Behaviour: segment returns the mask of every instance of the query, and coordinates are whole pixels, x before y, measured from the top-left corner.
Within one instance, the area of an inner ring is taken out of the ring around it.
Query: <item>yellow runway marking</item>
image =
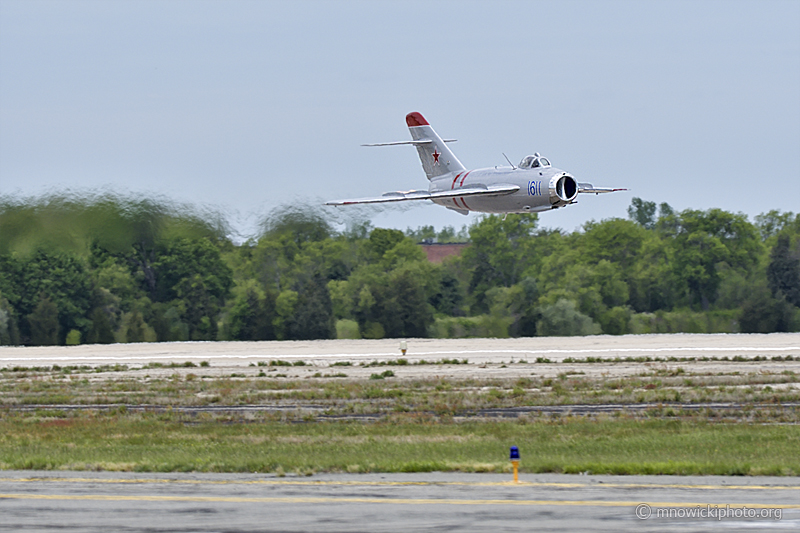
[[[800,490],[800,485],[777,485],[773,486],[757,485],[708,485],[674,484],[616,483],[584,483],[530,482],[522,481],[515,483],[511,481],[497,482],[399,481],[364,481],[284,480],[194,480],[143,478],[137,479],[111,478],[67,478],[44,477],[40,478],[0,478],[0,482],[11,482],[32,483],[36,482],[59,483],[146,484],[235,485],[233,484],[252,485],[299,486],[474,486],[479,487],[504,486],[570,488],[627,488],[718,490]]]
[[[405,505],[525,505],[534,506],[590,506],[613,507],[634,507],[645,502],[652,507],[699,507],[727,505],[731,508],[745,508],[800,509],[800,504],[723,503],[695,502],[657,502],[623,501],[571,500],[519,500],[497,499],[446,499],[390,498],[328,497],[226,497],[204,496],[110,495],[86,495],[0,494],[0,499],[90,501],[141,501],[164,502],[208,502],[231,503],[311,503],[315,504],[334,503],[396,504]]]

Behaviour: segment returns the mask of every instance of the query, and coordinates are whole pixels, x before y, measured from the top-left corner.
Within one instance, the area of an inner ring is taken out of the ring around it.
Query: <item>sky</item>
[[[360,144],[410,139],[404,117],[410,111],[420,111],[442,137],[459,139],[449,146],[468,169],[505,165],[504,152],[515,163],[536,151],[549,158],[554,165],[595,186],[628,187],[630,191],[598,196],[582,195],[577,205],[540,215],[540,226],[574,231],[590,220],[624,217],[633,197],[670,205],[677,210],[718,208],[753,216],[771,209],[800,212],[800,1],[735,1],[350,1],[0,0],[0,195],[35,196],[51,192],[92,191],[155,195],[224,211],[241,237],[254,233],[258,221],[280,205],[308,205],[336,223],[368,218],[377,227],[456,226],[472,223],[478,215],[463,216],[426,201],[379,207],[327,208],[323,201],[428,187],[413,146],[364,147]]]

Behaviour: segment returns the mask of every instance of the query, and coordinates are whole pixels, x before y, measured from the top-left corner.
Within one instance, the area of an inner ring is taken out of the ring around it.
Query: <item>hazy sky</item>
[[[630,1],[487,2],[221,1],[72,1],[0,0],[0,194],[32,195],[67,189],[145,192],[224,209],[243,232],[276,205],[376,195],[386,191],[428,187],[414,147],[364,148],[362,143],[410,139],[403,116],[419,110],[442,137],[459,139],[451,147],[468,169],[504,164],[503,151],[515,162],[536,150],[581,181],[632,189],[628,192],[581,198],[578,205],[540,215],[541,225],[572,230],[590,219],[624,217],[632,196],[669,204],[678,209],[716,207],[753,216],[771,209],[800,211],[800,1]],[[461,225],[473,220],[426,202],[410,207],[363,210],[377,226],[392,227]]]

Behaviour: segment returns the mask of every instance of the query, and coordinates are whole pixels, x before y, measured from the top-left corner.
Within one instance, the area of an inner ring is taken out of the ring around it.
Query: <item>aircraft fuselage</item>
[[[461,197],[434,199],[435,203],[454,210],[493,213],[524,213],[545,211],[574,203],[578,192],[578,185],[575,179],[566,172],[554,167],[544,167],[532,169],[524,169],[517,167],[493,167],[459,172],[452,176],[448,175],[432,179],[429,188],[430,193],[498,183],[517,185],[520,189],[512,194],[490,197]]]

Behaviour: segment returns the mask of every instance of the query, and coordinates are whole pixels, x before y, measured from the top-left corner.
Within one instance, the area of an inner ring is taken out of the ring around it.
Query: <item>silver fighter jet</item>
[[[464,215],[471,211],[489,213],[526,213],[546,211],[575,203],[579,193],[608,193],[627,189],[595,187],[591,184],[579,182],[570,174],[552,166],[548,160],[537,153],[524,158],[518,166],[500,167],[467,170],[446,144],[452,140],[442,140],[420,113],[412,112],[405,117],[413,140],[363,145],[369,146],[412,145],[416,147],[424,170],[430,183],[428,190],[417,190],[389,192],[379,197],[332,201],[325,205],[339,206],[357,204],[371,204],[418,200],[428,200]]]

